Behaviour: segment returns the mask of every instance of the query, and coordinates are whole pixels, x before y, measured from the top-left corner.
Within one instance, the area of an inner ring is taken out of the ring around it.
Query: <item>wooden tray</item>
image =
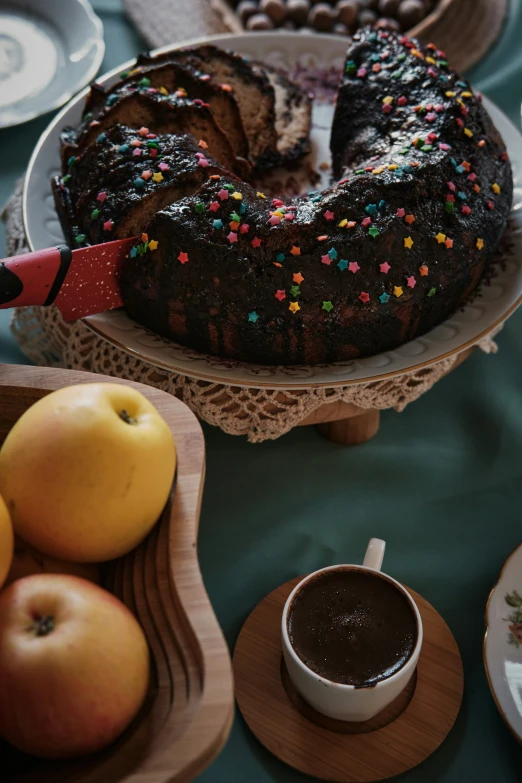
[[[140,714],[118,742],[101,753],[72,762],[42,762],[21,754],[4,744],[0,749],[0,779],[6,783],[185,783],[201,772],[218,754],[227,738],[233,720],[233,687],[229,652],[204,588],[198,563],[196,546],[205,464],[204,436],[195,416],[183,403],[167,393],[144,385],[82,372],[5,365],[0,367],[0,443],[18,418],[31,404],[51,391],[68,385],[100,381],[126,384],[142,392],[159,410],[174,434],[178,457],[177,475],[170,498],[157,526],[136,550],[108,565],[106,586],[125,602],[137,616],[148,638],[155,670],[146,702]]]

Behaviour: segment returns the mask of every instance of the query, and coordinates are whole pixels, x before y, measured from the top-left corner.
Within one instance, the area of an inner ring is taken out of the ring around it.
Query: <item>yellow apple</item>
[[[1,496],[0,497],[0,587],[2,586],[10,570],[13,556],[14,539],[12,526],[10,516],[7,508]]]
[[[42,553],[73,562],[97,562],[112,559],[126,553],[138,545],[155,524],[167,500],[175,473],[176,453],[169,427],[153,406],[141,393],[125,385],[102,383],[67,387],[47,395],[26,411],[10,431],[0,451],[0,491],[9,509],[15,533]]]
[[[95,563],[70,563],[41,553],[15,535],[12,563],[5,582],[6,586],[16,580],[27,576],[40,573],[67,574],[84,578],[97,584],[101,583],[101,570],[99,565]]]
[[[130,611],[116,597],[90,582],[73,576],[42,574],[19,579],[0,593],[0,736],[22,751],[45,758],[66,758],[94,752],[113,742],[122,732],[139,711],[147,692],[149,673],[149,651],[143,631]]]

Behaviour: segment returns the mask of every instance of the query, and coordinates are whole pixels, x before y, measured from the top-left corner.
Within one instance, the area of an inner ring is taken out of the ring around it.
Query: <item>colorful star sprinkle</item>
[[[152,176],[154,182],[159,183],[163,181],[164,179],[163,175],[161,172],[157,172],[153,174],[153,178]]]
[[[226,200],[229,198],[229,194],[228,190],[222,188],[218,191],[217,195],[218,197],[221,201]]]
[[[322,305],[322,309],[328,312],[329,312],[333,309],[333,305],[331,301],[323,301]]]
[[[262,241],[260,238],[256,237],[254,237],[251,242],[251,246],[254,248],[259,248],[261,245]]]
[[[384,292],[379,296],[379,300],[382,304],[386,304],[390,299],[390,295],[385,292]]]
[[[152,251],[156,250],[158,246],[159,242],[156,240],[150,240],[150,242],[148,244],[149,249]]]
[[[256,311],[252,311],[248,313],[248,321],[252,323],[256,323],[259,318],[259,317]]]
[[[292,246],[290,252],[292,255],[297,256],[301,255],[301,251],[299,247],[297,246]]]
[[[409,236],[405,238],[404,239],[404,247],[408,249],[411,249],[412,245],[413,247],[414,242],[410,236]]]
[[[295,314],[296,312],[300,310],[300,306],[299,306],[298,302],[291,302],[288,309],[293,313]]]
[[[223,221],[220,219],[215,219],[213,222],[213,228],[217,230],[223,228]]]
[[[107,193],[103,191],[101,192],[99,192],[97,196],[97,201],[102,202],[104,202],[105,201],[107,197]]]
[[[374,226],[371,226],[368,231],[368,235],[372,237],[373,238],[377,238],[375,237],[379,236],[379,229]]]
[[[439,232],[435,237],[436,241],[440,244],[444,243],[446,239],[446,235],[441,232]]]
[[[111,219],[110,219],[103,223],[103,230],[106,231],[111,231],[113,227],[114,223]]]
[[[227,238],[230,244],[236,243],[238,240],[237,232],[236,234],[234,231],[230,231],[228,235],[227,234]]]
[[[379,265],[380,271],[382,273],[387,274],[391,267],[387,262],[384,262]]]
[[[416,286],[416,281],[414,277],[415,276],[411,276],[406,278],[408,287],[413,288]]]
[[[491,185],[491,190],[496,194],[500,194],[501,190],[500,186],[496,183],[495,183]]]
[[[370,300],[370,296],[368,292],[361,291],[358,297],[359,300],[363,303],[368,303]]]
[[[355,274],[360,268],[359,264],[355,261],[348,263],[348,270],[353,273]]]
[[[344,271],[348,268],[349,264],[349,263],[346,259],[342,259],[338,262],[337,267],[338,267],[340,271]]]
[[[332,261],[331,257],[327,254],[321,256],[321,263],[326,265],[330,265],[332,262]]]
[[[275,294],[274,293],[275,298],[279,300],[280,301],[284,300],[286,297],[286,292],[282,289],[278,289],[280,290],[277,290]]]
[[[304,278],[300,272],[296,272],[298,273],[294,273],[292,278],[294,283],[301,284],[304,280]]]
[[[427,276],[429,271],[427,266],[426,265],[422,265],[419,269],[419,274],[422,276]]]
[[[188,257],[188,253],[181,251],[180,252],[177,258],[177,260],[182,264],[183,264],[187,263],[189,259]]]
[[[393,292],[396,297],[398,298],[403,295],[403,288],[400,286],[394,286]]]
[[[409,214],[404,217],[406,223],[411,224],[415,221],[415,218],[413,214]]]
[[[333,212],[329,210],[326,210],[323,215],[323,217],[328,221],[333,221],[335,216]]]
[[[478,250],[482,250],[484,247],[484,240],[480,238],[478,238],[476,242],[476,246]]]

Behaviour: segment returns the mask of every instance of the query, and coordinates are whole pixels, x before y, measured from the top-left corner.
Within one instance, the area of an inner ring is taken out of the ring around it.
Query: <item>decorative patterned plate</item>
[[[486,609],[486,630],[483,649],[483,658],[489,685],[497,707],[509,728],[518,740],[522,743],[522,544],[510,556],[504,564],[498,580],[489,597]]]
[[[515,191],[512,228],[504,245],[502,263],[496,267],[496,274],[469,304],[431,332],[394,350],[369,358],[315,366],[271,367],[223,360],[196,352],[164,339],[137,325],[121,310],[89,317],[86,322],[90,328],[111,343],[153,365],[196,378],[246,387],[299,388],[345,386],[398,375],[439,361],[476,343],[510,315],[522,300],[522,137],[513,124],[493,103],[484,101],[507,145],[514,171]],[[344,58],[346,42],[336,36],[314,35],[253,33],[233,36],[216,36],[205,39],[284,69],[315,93],[310,167],[304,167],[301,175],[273,171],[261,184],[267,192],[282,191],[297,193],[310,188],[310,170],[316,173],[313,189],[328,185],[328,167],[320,164],[329,162],[329,135],[333,112],[333,98]],[[29,244],[35,250],[63,241],[49,186],[50,177],[59,169],[59,132],[62,127],[79,123],[86,90],[65,107],[43,134],[32,156],[25,181],[24,200],[24,221]],[[115,81],[119,72],[130,66],[129,61],[98,80],[109,85]]]

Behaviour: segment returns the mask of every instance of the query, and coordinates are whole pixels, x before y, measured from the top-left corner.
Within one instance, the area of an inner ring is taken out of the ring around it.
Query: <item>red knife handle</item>
[[[72,259],[72,251],[65,245],[19,255],[0,261],[0,309],[23,306],[36,305],[49,305],[53,303],[64,281]]]

